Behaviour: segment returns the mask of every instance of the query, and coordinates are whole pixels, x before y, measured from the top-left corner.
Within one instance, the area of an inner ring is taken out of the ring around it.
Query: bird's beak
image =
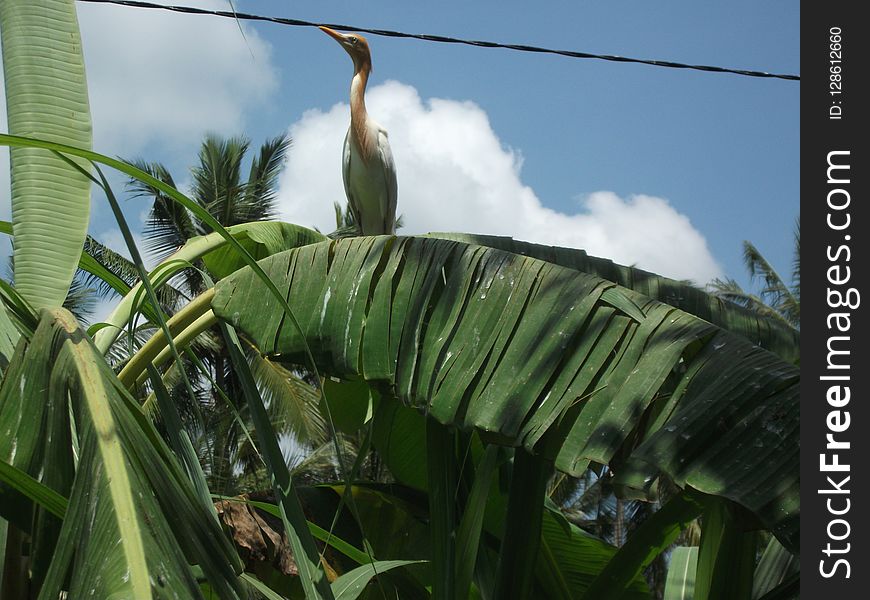
[[[346,44],[345,36],[338,32],[327,27],[319,26],[319,29],[337,41],[343,46]]]

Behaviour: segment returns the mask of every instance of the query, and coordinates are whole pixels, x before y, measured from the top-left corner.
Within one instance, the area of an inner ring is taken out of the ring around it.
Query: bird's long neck
[[[370,146],[368,138],[368,133],[367,122],[368,118],[365,103],[365,92],[371,67],[366,63],[356,69],[351,84],[350,98],[351,120],[351,128],[352,134],[361,152],[364,159],[367,159],[370,153]]]

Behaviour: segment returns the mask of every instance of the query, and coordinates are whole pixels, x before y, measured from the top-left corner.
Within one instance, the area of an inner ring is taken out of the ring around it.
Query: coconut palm
[[[237,420],[245,411],[239,382],[235,377],[221,337],[213,330],[200,336],[197,352],[208,372],[199,372],[194,364],[184,366],[189,380],[195,383],[193,401],[179,369],[174,370],[170,377],[169,393],[181,404],[200,404],[181,408],[214,491],[225,493],[236,491],[237,473],[243,464],[246,472],[263,466],[244,457],[249,425]],[[191,169],[192,181],[191,197],[224,227],[272,219],[276,212],[277,181],[292,141],[286,134],[267,140],[252,159],[247,178],[243,179],[243,165],[251,143],[244,137],[223,138],[209,133],[201,144],[197,165]],[[248,357],[262,392],[268,399],[272,419],[278,431],[291,432],[302,445],[322,443],[325,428],[317,407],[317,397],[313,388],[295,373],[261,357],[249,347]],[[144,248],[157,260],[165,259],[195,237],[209,233],[210,229],[202,220],[154,187],[131,178],[127,188],[134,196],[150,198],[153,204],[144,230]],[[190,298],[207,288],[203,271],[213,280],[220,277],[200,261],[172,280]],[[131,163],[174,188],[176,182],[169,169],[160,163],[138,160]]]
[[[732,278],[714,280],[710,285],[711,291],[716,295],[763,315],[777,319],[796,329],[800,330],[800,225],[799,220],[795,226],[794,239],[794,251],[791,278],[791,284],[786,283],[758,249],[749,241],[743,241],[743,252],[744,262],[752,280],[761,279],[762,287],[758,294],[746,291]]]
[[[277,181],[291,143],[289,136],[285,134],[266,141],[252,160],[247,180],[242,180],[243,162],[250,146],[250,141],[243,137],[221,138],[214,134],[208,134],[203,141],[198,156],[198,165],[191,169],[192,185],[190,196],[224,227],[250,222],[271,220],[275,215],[276,207]],[[157,189],[136,179],[131,179],[127,188],[136,196],[151,198],[153,203],[144,231],[145,249],[157,259],[162,260],[184,245],[190,239],[210,232],[210,228],[188,210],[178,205]],[[177,187],[169,170],[160,163],[137,160],[130,163],[173,187]],[[203,290],[202,278],[193,268],[185,272],[185,281],[188,291],[195,294]]]

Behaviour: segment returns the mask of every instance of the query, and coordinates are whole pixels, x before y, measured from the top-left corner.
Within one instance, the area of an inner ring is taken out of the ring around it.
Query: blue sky
[[[751,239],[784,275],[790,273],[793,223],[799,212],[799,83],[369,36],[375,65],[370,85],[370,113],[390,130],[399,176],[399,212],[407,214],[408,232],[445,229],[512,234],[516,238],[570,245],[675,277],[732,276],[746,284],[740,253],[742,239]],[[163,161],[183,183],[204,131],[247,135],[255,145],[289,128],[296,140],[282,185],[282,214],[303,224],[328,228],[332,201],[341,196],[339,161],[352,63],[337,44],[315,29],[244,23],[245,39],[232,20],[79,4],[95,124],[95,149],[105,153]],[[237,10],[302,19],[656,59],[790,73],[799,73],[799,9],[793,2],[460,2],[456,3],[235,1]],[[108,243],[121,243],[104,204],[96,200],[92,231]],[[148,205],[129,201],[126,214],[139,226]],[[226,9],[222,0],[199,0],[190,4]],[[6,211],[8,189],[0,191]]]

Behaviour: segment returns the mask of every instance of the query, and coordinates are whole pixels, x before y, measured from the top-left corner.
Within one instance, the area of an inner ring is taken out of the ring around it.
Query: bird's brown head
[[[365,37],[357,34],[343,34],[323,26],[318,28],[337,41],[351,57],[354,63],[355,70],[359,71],[363,69],[371,70],[371,55],[368,43]]]

